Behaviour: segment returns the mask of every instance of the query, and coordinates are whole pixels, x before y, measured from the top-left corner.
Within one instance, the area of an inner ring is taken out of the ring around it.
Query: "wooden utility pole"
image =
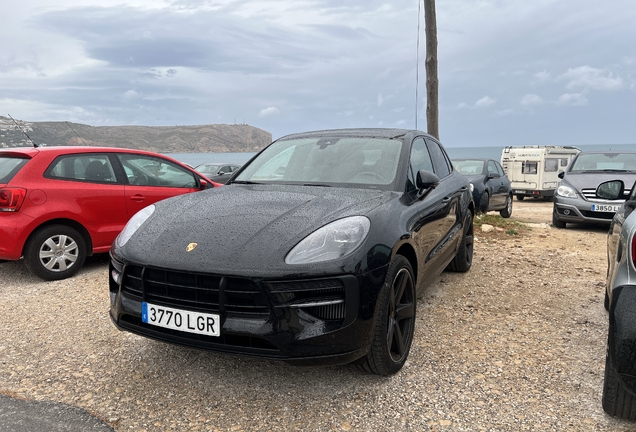
[[[423,0],[424,4],[425,25],[426,47],[426,58],[425,62],[426,74],[427,104],[426,114],[427,118],[427,132],[431,135],[439,139],[439,119],[438,96],[438,88],[439,84],[438,80],[437,39],[437,28],[436,21],[435,0]]]

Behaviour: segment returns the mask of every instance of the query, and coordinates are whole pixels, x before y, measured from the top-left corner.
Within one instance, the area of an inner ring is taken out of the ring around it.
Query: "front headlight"
[[[561,185],[556,189],[556,194],[559,196],[570,198],[576,198],[577,196],[576,192],[570,187],[565,185]]]
[[[301,264],[321,262],[341,258],[351,253],[365,240],[370,228],[370,223],[369,219],[363,216],[352,216],[335,221],[322,227],[306,237],[293,248],[287,255],[285,261],[288,264]]]
[[[153,204],[144,208],[136,213],[128,222],[122,231],[116,239],[116,245],[119,247],[123,247],[131,237],[137,230],[153,213],[155,209],[155,205]]]

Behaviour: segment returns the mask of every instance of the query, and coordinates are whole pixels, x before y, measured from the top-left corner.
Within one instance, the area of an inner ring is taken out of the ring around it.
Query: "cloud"
[[[568,81],[566,88],[571,89],[579,88],[592,90],[609,91],[621,89],[623,86],[623,82],[622,78],[613,76],[612,73],[603,69],[599,69],[588,66],[583,66],[575,68],[571,68],[559,77]]]
[[[503,117],[514,114],[514,110],[509,108],[501,110],[499,110],[494,112],[494,116],[497,117]]]
[[[137,91],[133,90],[129,90],[124,93],[124,99],[127,100],[133,100],[139,98],[139,95]]]
[[[558,106],[559,105],[582,106],[588,105],[588,100],[583,94],[579,93],[572,94],[564,94],[559,97],[557,101]]]
[[[534,75],[538,80],[542,82],[547,81],[551,78],[551,74],[546,70],[539,72]]]
[[[535,94],[527,94],[521,98],[520,104],[524,106],[531,106],[540,105],[544,103],[542,98]]]
[[[496,100],[488,96],[485,96],[475,102],[474,107],[475,108],[485,108],[491,106],[495,104]]]
[[[384,101],[384,99],[382,93],[379,93],[377,99],[377,106],[380,107],[383,105]]]
[[[269,107],[264,109],[263,109],[259,112],[258,117],[262,118],[279,115],[280,113],[279,109],[275,107]]]

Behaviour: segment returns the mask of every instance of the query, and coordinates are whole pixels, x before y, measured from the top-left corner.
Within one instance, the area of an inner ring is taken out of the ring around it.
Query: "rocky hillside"
[[[257,152],[272,141],[272,134],[252,126],[242,124],[236,125],[217,124],[190,126],[95,126],[66,122],[29,122],[15,119],[21,128],[36,143],[50,146],[69,145],[84,145],[133,148],[163,153],[241,152]],[[0,116],[0,148],[23,146],[32,146],[32,143],[10,118]]]

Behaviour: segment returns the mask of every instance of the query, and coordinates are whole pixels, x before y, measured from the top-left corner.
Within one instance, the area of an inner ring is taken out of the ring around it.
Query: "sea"
[[[221,153],[212,152],[208,153],[164,153],[168,156],[194,167],[203,163],[222,163],[242,165],[249,161],[256,153],[254,152],[233,152]],[[487,158],[500,160],[503,147],[496,147],[446,147],[445,148],[451,159],[482,158]],[[596,145],[580,145],[576,147],[583,151],[636,151],[636,144],[600,144]]]

